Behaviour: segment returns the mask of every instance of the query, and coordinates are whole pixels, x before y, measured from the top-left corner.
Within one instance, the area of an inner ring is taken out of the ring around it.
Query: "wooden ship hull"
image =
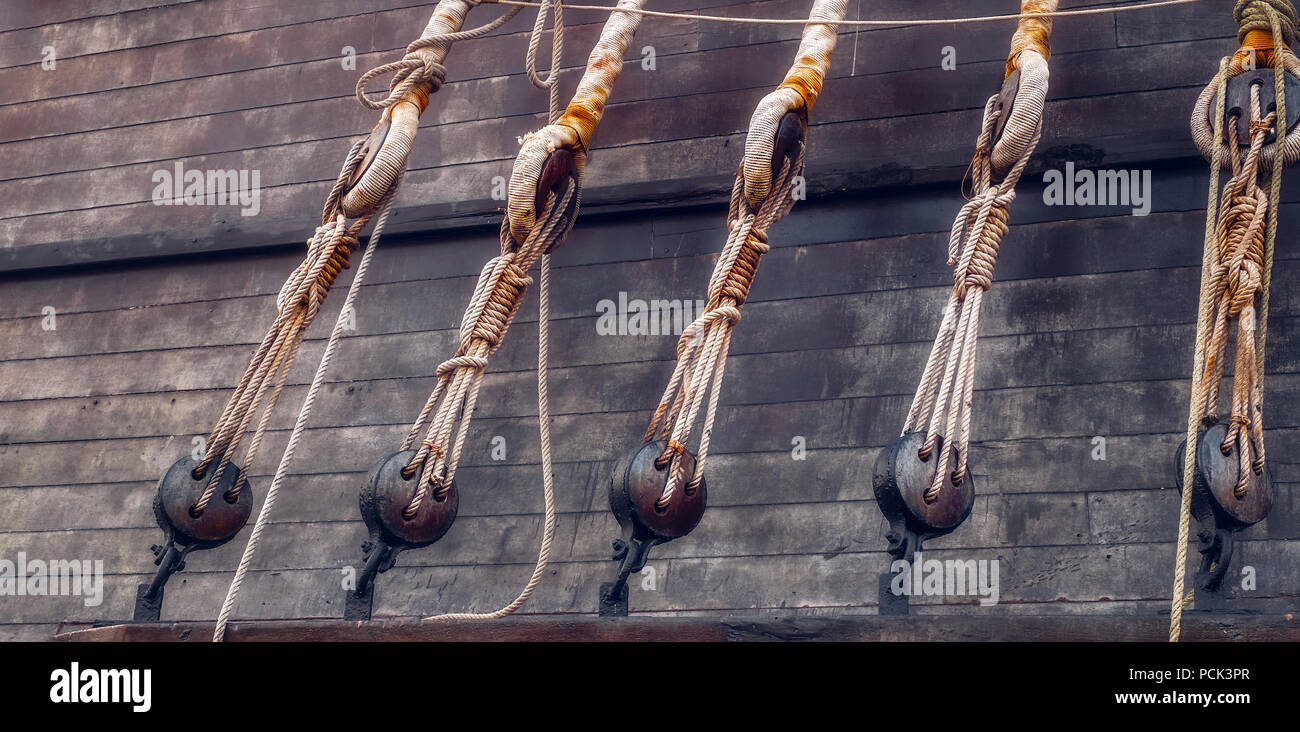
[[[727,203],[753,109],[789,68],[803,27],[647,17],[639,26],[587,160],[580,217],[551,266],[549,389],[557,524],[542,584],[512,618],[423,623],[437,612],[488,612],[508,604],[528,579],[544,524],[535,376],[539,314],[532,292],[487,370],[457,475],[459,518],[437,544],[404,552],[376,581],[371,622],[344,621],[346,581],[360,569],[367,533],[357,501],[371,467],[396,449],[435,383],[434,368],[456,350],[462,315],[485,261],[497,254],[503,188],[524,135],[546,124],[546,97],[522,73],[533,9],[448,53],[446,84],[431,98],[385,232],[238,598],[225,638],[236,641],[505,640],[1162,640],[1167,636],[1180,498],[1174,454],[1185,432],[1205,214],[1207,167],[1187,132],[1188,113],[1222,56],[1236,50],[1235,25],[1221,4],[1194,4],[1058,20],[1042,139],[1021,180],[981,322],[971,459],[975,504],[960,528],[925,544],[926,559],[998,562],[998,596],[912,596],[909,616],[880,615],[889,526],[871,490],[875,460],[898,436],[953,284],[947,243],[986,99],[1000,88],[1013,22],[900,27],[842,27],[807,135],[806,196],[770,231],[768,251],[733,339],[709,457],[708,510],[691,534],[653,549],[646,570],[631,577],[628,618],[597,618],[600,586],[617,572],[607,486],[616,461],[637,445],[674,364],[679,334],[700,312],[727,229]],[[275,312],[277,292],[297,265],[347,148],[373,127],[375,114],[350,98],[360,72],[400,57],[433,8],[412,0],[288,2],[136,0],[69,12],[60,4],[17,1],[0,18],[0,201],[0,559],[103,561],[102,598],[71,594],[0,596],[0,640],[208,641],[254,521],[230,542],[192,555],[167,584],[159,623],[128,624],[162,536],[151,509],[160,475],[209,431]],[[1185,640],[1300,640],[1293,615],[1300,592],[1300,403],[1300,271],[1294,246],[1277,247],[1265,380],[1270,471],[1279,496],[1270,516],[1238,535],[1230,590],[1219,612],[1184,616]],[[356,268],[343,273],[306,336],[249,477],[256,517]],[[156,171],[259,171],[259,207],[155,204]],[[1070,170],[1134,172],[1148,198],[1085,206],[1053,199],[1045,173]],[[662,0],[648,9],[749,17],[805,17],[809,1]],[[560,85],[568,98],[606,15],[570,9]],[[1014,2],[939,0],[925,5],[926,18],[1012,13]],[[1279,243],[1300,234],[1299,182],[1288,172],[1282,188]],[[850,4],[847,19],[916,17],[914,2]],[[485,3],[468,23],[486,22],[503,9]],[[53,46],[58,67],[42,69],[41,47]]]

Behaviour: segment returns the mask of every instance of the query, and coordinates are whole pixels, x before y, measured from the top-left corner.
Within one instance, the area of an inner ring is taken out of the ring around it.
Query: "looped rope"
[[[429,83],[431,93],[438,91],[446,81],[446,67],[421,51],[434,48],[445,49],[455,42],[481,37],[502,26],[523,10],[517,6],[509,9],[493,21],[469,30],[423,36],[407,46],[405,55],[402,59],[373,68],[362,75],[356,84],[355,95],[359,103],[372,110],[383,110],[395,105],[417,84]],[[370,81],[391,73],[394,77],[390,80],[389,93],[384,99],[377,101],[366,94],[365,87]],[[480,0],[461,0],[472,8],[480,4]]]
[[[944,444],[931,485],[923,495],[926,502],[936,501],[946,481],[959,485],[967,474],[973,389],[980,312],[984,293],[991,285],[1001,240],[1007,232],[1010,206],[1015,198],[1015,187],[1042,135],[1042,103],[1047,91],[1047,65],[1034,48],[1013,51],[1013,58],[1024,76],[1012,115],[1005,122],[1002,137],[1013,136],[1018,141],[1016,155],[1003,180],[994,183],[1000,147],[992,138],[1000,116],[996,94],[987,100],[982,125],[968,172],[973,191],[956,216],[950,232],[948,264],[954,267],[954,281],[939,329],[901,433],[925,430],[926,437],[918,451],[919,459],[928,460],[943,439]],[[1033,87],[1033,95],[1024,93],[1026,82]]]

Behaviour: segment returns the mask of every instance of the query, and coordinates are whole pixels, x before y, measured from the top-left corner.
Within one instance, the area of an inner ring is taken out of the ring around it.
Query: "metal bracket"
[[[138,585],[132,622],[139,623],[159,622],[164,595],[165,585],[172,575],[184,569],[185,557],[198,546],[192,544],[181,549],[176,546],[174,535],[168,535],[165,545],[152,545],[151,550],[156,557],[155,562],[159,567],[151,583]]]
[[[634,535],[633,527],[629,525],[624,527],[623,537],[613,541],[614,554],[612,558],[621,561],[619,573],[614,582],[600,584],[599,615],[626,617],[628,613],[628,579],[631,575],[641,572],[647,563],[650,549],[662,542],[657,538],[639,538]]]

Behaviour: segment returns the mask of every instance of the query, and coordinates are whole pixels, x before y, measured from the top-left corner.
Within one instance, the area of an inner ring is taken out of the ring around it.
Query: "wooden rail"
[[[608,642],[841,641],[1060,641],[1078,642],[1119,641],[1156,642],[1167,640],[1168,620],[1162,616],[936,616],[886,617],[870,615],[830,617],[652,617],[606,618],[578,615],[570,616],[520,616],[487,622],[423,623],[417,620],[381,620],[363,623],[337,620],[255,621],[230,624],[226,634],[227,641],[261,641],[514,642],[557,641]],[[1293,613],[1260,615],[1188,613],[1183,619],[1183,641],[1300,641],[1300,622]],[[213,622],[178,623],[126,624],[90,628],[62,625],[53,640],[76,642],[210,642]]]

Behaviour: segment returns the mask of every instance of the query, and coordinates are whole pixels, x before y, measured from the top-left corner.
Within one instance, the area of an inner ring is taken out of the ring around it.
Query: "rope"
[[[386,108],[388,117],[394,120],[399,101],[414,103],[413,113],[404,112],[399,124],[392,125],[393,139],[387,140],[360,180],[349,185],[365,159],[364,140],[353,144],[322,208],[322,223],[308,241],[308,254],[286,281],[277,296],[277,316],[258,347],[206,440],[206,454],[192,473],[199,480],[216,463],[203,493],[190,512],[199,517],[212,499],[219,477],[235,456],[259,406],[264,403],[235,485],[223,497],[234,501],[247,483],[247,474],[254,463],[272,413],[304,335],[340,272],[348,267],[351,253],[358,245],[357,235],[397,191],[418,122],[430,92],[422,83],[428,74],[409,67],[410,57],[395,78],[395,93],[377,107],[363,96],[364,83],[376,74],[369,72],[358,85],[358,95],[365,106]],[[485,34],[487,26],[462,33],[458,30],[474,0],[440,0],[422,36],[407,52],[430,69],[438,65],[453,40]]]
[[[1214,421],[1225,364],[1228,320],[1237,318],[1237,347],[1234,366],[1231,415],[1226,437],[1220,447],[1226,454],[1235,444],[1239,453],[1238,478],[1233,494],[1240,499],[1248,489],[1250,475],[1262,473],[1265,461],[1262,410],[1264,362],[1269,287],[1276,234],[1282,167],[1297,159],[1295,146],[1287,134],[1284,76],[1300,66],[1286,46],[1295,39],[1296,11],[1288,0],[1240,0],[1233,9],[1242,42],[1253,42],[1262,20],[1271,32],[1272,57],[1276,111],[1261,118],[1258,86],[1252,86],[1250,103],[1251,143],[1245,159],[1241,158],[1235,131],[1227,145],[1222,142],[1227,94],[1217,93],[1232,75],[1242,72],[1241,53],[1223,59],[1216,74],[1194,109],[1191,128],[1199,146],[1210,162],[1210,170],[1190,404],[1182,469],[1183,475],[1170,621],[1169,641],[1180,640],[1182,611],[1191,605],[1192,592],[1184,592],[1199,426]],[[1269,190],[1267,194],[1258,187],[1259,165],[1269,167]],[[1225,158],[1231,172],[1220,202],[1219,173]],[[1264,139],[1273,123],[1277,123],[1277,143],[1265,146]],[[1215,113],[1206,119],[1207,97],[1215,100]]]
[[[895,26],[902,27],[959,24],[1015,20],[1019,21],[1029,18],[1053,18],[1108,14],[1198,3],[1205,0],[1157,0],[1124,5],[1080,9],[941,19],[865,20],[842,20],[837,24],[847,27]],[[803,25],[807,22],[802,19],[755,18],[641,10],[619,9],[642,16],[743,24],[757,24]],[[480,0],[484,4],[496,4],[526,7],[536,7],[543,3],[532,0]],[[566,8],[574,10],[610,12],[611,6],[572,4],[566,2]]]
[[[533,85],[549,89],[548,127],[526,137],[512,172],[508,212],[501,226],[501,255],[487,262],[462,322],[460,350],[437,368],[438,382],[402,446],[408,450],[428,420],[426,436],[406,472],[424,471],[408,511],[416,510],[426,494],[451,485],[487,361],[503,339],[531,281],[526,274],[534,261],[539,261],[538,404],[544,499],[543,533],[532,575],[515,599],[503,607],[487,613],[448,613],[424,618],[429,622],[504,618],[522,606],[542,582],[554,539],[555,516],[548,388],[550,252],[564,242],[573,221],[563,215],[580,197],[580,175],[586,152],[579,133],[574,156],[578,179],[559,195],[549,190],[542,210],[532,211],[543,166],[558,146],[547,133],[585,109],[586,135],[594,130],[621,64],[611,62],[622,57],[640,20],[636,16],[611,13],[569,107],[561,114],[556,73],[560,67],[563,41],[563,11],[559,0],[551,0],[540,10],[532,32],[525,66]],[[551,68],[544,80],[536,74],[536,56],[547,8],[554,14]],[[510,213],[525,211],[528,219],[521,227]],[[637,7],[642,0],[623,0],[618,8]],[[449,444],[452,427],[459,415],[459,424],[454,442]],[[524,231],[522,242],[515,234]]]
[[[795,62],[780,86],[757,104],[747,134],[745,155],[735,180],[727,219],[729,235],[710,278],[707,304],[703,314],[683,330],[677,345],[677,361],[673,373],[643,437],[643,442],[666,440],[668,445],[655,464],[661,469],[671,467],[657,506],[664,509],[679,486],[692,493],[703,479],[732,332],[739,320],[762,255],[769,251],[767,230],[789,212],[794,204],[793,192],[805,165],[802,130],[806,130],[806,117],[820,91],[835,43],[838,22],[844,15],[848,0],[817,0],[808,16]],[[801,136],[795,157],[783,157],[778,171],[773,170],[776,139],[781,123],[789,113],[800,114]],[[677,459],[686,449],[706,393],[709,397],[693,474],[685,475],[685,461]]]
[[[992,136],[999,120],[998,94],[988,99],[970,171],[973,185],[972,194],[957,214],[950,234],[948,264],[954,267],[954,284],[945,307],[941,324],[901,433],[925,430],[926,438],[918,452],[919,459],[927,460],[943,439],[947,441],[941,452],[932,483],[923,496],[928,503],[936,500],[946,480],[959,485],[967,474],[974,375],[980,313],[984,293],[990,286],[1001,240],[1008,230],[1009,207],[1015,198],[1015,186],[1041,137],[1043,105],[1049,80],[1047,63],[1034,44],[1046,45],[1048,28],[1028,18],[1013,40],[1011,59],[1021,74],[1013,114],[1006,120],[1001,139],[995,144]],[[1014,153],[1009,170],[1000,182],[993,183],[999,162]],[[1044,4],[1028,0],[1022,6],[1033,8]],[[950,473],[954,454],[957,463]],[[1008,150],[998,149],[1005,142]]]
[[[391,196],[384,204],[347,294],[342,308],[333,328],[305,399],[297,417],[288,442],[265,498],[218,616],[213,636],[213,642],[222,642],[241,587],[256,551],[301,436],[327,371],[331,358],[343,331],[374,252],[377,248],[395,196]]]

